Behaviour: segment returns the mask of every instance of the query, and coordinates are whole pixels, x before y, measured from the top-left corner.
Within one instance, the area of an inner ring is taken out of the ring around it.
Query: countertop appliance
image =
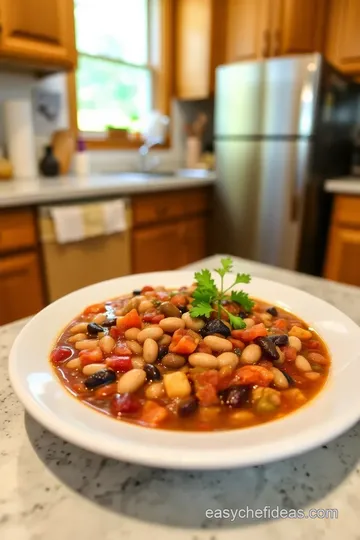
[[[215,113],[215,143],[218,179],[216,186],[216,212],[214,222],[214,238],[217,252],[224,252],[266,263],[317,275],[321,275],[329,221],[331,197],[323,191],[325,179],[350,174],[354,127],[360,112],[360,86],[341,75],[318,54],[313,54],[251,62],[245,62],[221,66],[217,69]]]

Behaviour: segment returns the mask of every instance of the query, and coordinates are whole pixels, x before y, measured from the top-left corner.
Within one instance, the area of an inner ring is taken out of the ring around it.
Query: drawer
[[[351,226],[360,227],[360,197],[354,196],[336,196],[334,208],[333,213],[333,223],[341,225],[346,225]]]
[[[10,210],[8,211],[0,211],[0,253],[2,253],[16,250],[20,248],[33,247],[36,243],[36,233],[33,214],[31,210]]]
[[[210,205],[210,191],[206,189],[198,189],[160,193],[135,197],[132,204],[133,212],[133,223],[134,227],[141,225],[165,221],[183,217],[188,215],[206,212]]]

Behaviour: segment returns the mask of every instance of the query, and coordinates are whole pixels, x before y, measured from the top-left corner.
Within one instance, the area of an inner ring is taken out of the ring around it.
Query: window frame
[[[173,37],[174,19],[174,0],[148,0],[149,10],[149,27],[148,31],[149,41],[147,66],[133,66],[141,68],[147,67],[151,72],[153,87],[153,93],[152,100],[154,108],[165,114],[170,115],[170,103],[173,90],[173,61],[174,41]],[[89,150],[126,149],[137,149],[141,146],[142,142],[126,139],[119,139],[112,137],[106,132],[100,136],[91,136],[85,132],[78,130],[77,111],[76,72],[73,70],[67,74],[67,82],[70,128],[74,133],[82,135]],[[115,61],[99,55],[93,55],[81,53],[76,54],[85,56]],[[170,142],[169,138],[163,145],[158,145],[156,149],[169,148]],[[154,34],[160,36],[157,43],[153,38]],[[126,66],[126,62],[120,61],[118,61]]]

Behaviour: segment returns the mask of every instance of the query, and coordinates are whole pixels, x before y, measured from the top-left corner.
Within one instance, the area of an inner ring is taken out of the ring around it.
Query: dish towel
[[[53,220],[54,226],[54,230],[57,242],[61,244],[80,241],[89,238],[122,232],[127,229],[126,208],[125,201],[121,200],[101,203],[77,205],[50,207],[50,214]]]

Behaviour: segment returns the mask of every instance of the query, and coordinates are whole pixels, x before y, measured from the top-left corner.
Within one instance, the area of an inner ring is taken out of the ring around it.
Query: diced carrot
[[[291,362],[296,360],[297,352],[297,351],[294,347],[290,346],[282,346],[284,347],[280,347],[280,348],[285,355],[285,360],[287,361],[291,361]]]
[[[81,367],[85,367],[87,365],[97,363],[101,363],[103,360],[103,354],[102,350],[98,347],[97,348],[90,350],[84,350],[80,351],[79,355],[81,366]]]
[[[141,294],[144,294],[146,292],[154,291],[154,288],[150,286],[144,286],[141,291]]]
[[[217,393],[217,392],[214,386],[210,384],[206,384],[206,385],[199,387],[196,392],[196,395],[199,401],[202,406],[210,406],[219,403],[219,399]]]
[[[267,330],[263,323],[260,323],[248,329],[242,330],[233,330],[231,333],[232,337],[236,339],[239,339],[244,342],[249,342],[254,340],[255,338],[268,335],[267,334]]]
[[[95,314],[100,313],[105,311],[105,304],[103,303],[99,304],[94,304],[89,306],[85,309],[83,313],[86,315],[89,314]]]
[[[176,294],[171,298],[170,302],[176,306],[186,306],[188,302],[187,297],[184,295],[180,294]]]
[[[72,388],[76,393],[80,394],[84,394],[88,392],[88,390],[85,385],[86,384],[79,382],[77,382],[72,385]]]
[[[273,327],[277,328],[281,330],[287,330],[288,326],[288,324],[286,320],[284,319],[278,319],[273,323]]]
[[[316,340],[308,340],[308,342],[306,344],[307,348],[310,349],[316,349],[316,350],[320,348],[320,342]]]
[[[161,406],[154,401],[147,401],[144,406],[142,412],[141,417],[141,421],[147,424],[152,426],[156,426],[166,419],[168,415],[167,409]]]
[[[187,335],[181,337],[180,341],[176,342],[172,342],[169,347],[169,351],[175,353],[188,355],[194,352],[197,347],[197,343],[191,336]]]
[[[219,373],[217,370],[211,369],[204,372],[198,373],[197,373],[194,378],[194,382],[199,385],[211,384],[211,385],[215,387],[218,385],[219,379]]]
[[[124,338],[125,330],[125,328],[121,327],[112,326],[110,329],[110,335],[116,340],[120,338]]]
[[[236,348],[243,350],[245,347],[245,345],[241,340],[233,338],[234,337],[229,337],[228,339],[233,345],[234,350]]]
[[[117,385],[116,383],[112,383],[104,386],[99,387],[94,393],[95,398],[99,399],[103,399],[107,397],[116,393],[117,391]]]
[[[271,369],[273,366],[272,362],[271,362],[267,360],[261,360],[256,364],[259,366],[263,367],[267,369]]]
[[[137,328],[141,329],[142,323],[142,321],[136,309],[133,309],[128,313],[121,319],[119,319],[119,324],[116,325],[124,329]]]
[[[127,347],[126,342],[119,341],[116,345],[113,351],[114,355],[119,356],[132,356],[132,351]]]
[[[310,352],[307,357],[307,360],[308,358],[309,362],[313,362],[322,365],[327,365],[329,362],[327,358],[319,353],[315,352]]]
[[[266,368],[261,366],[255,365],[247,365],[249,366],[244,366],[236,370],[235,375],[233,381],[234,384],[247,385],[258,385],[266,387],[273,381],[274,377],[272,373]]]

